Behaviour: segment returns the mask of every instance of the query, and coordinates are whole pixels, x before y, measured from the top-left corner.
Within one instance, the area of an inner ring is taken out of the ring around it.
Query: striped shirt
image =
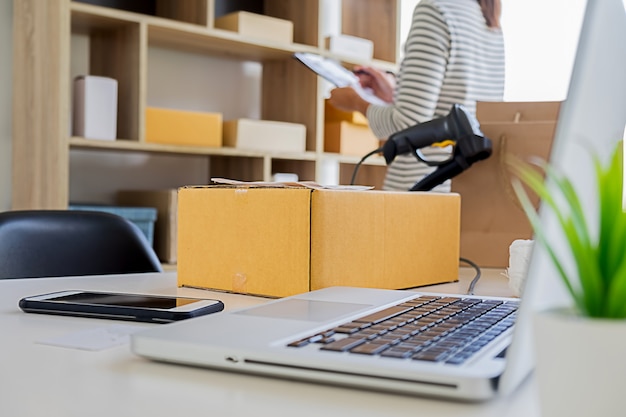
[[[380,138],[387,138],[393,133],[422,122],[448,114],[455,103],[464,105],[468,111],[475,113],[476,101],[502,101],[504,87],[504,43],[501,29],[488,28],[477,0],[421,0],[414,10],[411,27],[405,46],[405,54],[400,66],[393,105],[388,106],[370,105],[367,112],[368,123],[375,135]],[[398,155],[388,168],[384,184],[386,190],[408,190],[419,180],[435,169],[420,161],[412,154]],[[445,159],[452,149],[448,148],[427,147],[421,152],[430,159]],[[437,191],[450,191],[450,180],[433,189]]]

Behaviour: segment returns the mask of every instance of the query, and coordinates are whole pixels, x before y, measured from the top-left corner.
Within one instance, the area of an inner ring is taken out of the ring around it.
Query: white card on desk
[[[62,336],[38,341],[37,343],[61,347],[92,351],[97,351],[111,348],[129,343],[130,335],[145,328],[139,326],[119,325],[112,325],[112,326],[90,329],[68,334]]]

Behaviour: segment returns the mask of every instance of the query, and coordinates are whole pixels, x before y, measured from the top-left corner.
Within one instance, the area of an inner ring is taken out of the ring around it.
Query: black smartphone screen
[[[146,296],[130,294],[108,294],[100,293],[82,292],[76,294],[61,296],[49,299],[49,301],[57,301],[73,303],[101,305],[146,308],[169,309],[199,301],[194,299],[179,298],[173,297],[166,297]]]

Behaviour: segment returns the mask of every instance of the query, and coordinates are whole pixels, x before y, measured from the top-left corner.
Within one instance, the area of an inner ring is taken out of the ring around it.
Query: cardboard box
[[[362,126],[369,126],[367,118],[361,113],[356,111],[351,112],[340,110],[330,104],[329,100],[325,100],[325,110],[324,119],[325,123],[332,122],[339,122],[343,121]]]
[[[143,206],[154,207],[157,212],[156,221],[154,227],[154,248],[157,255],[162,262],[173,264],[177,263],[177,205],[178,201],[177,194],[178,190],[174,189],[168,189],[166,190],[123,190],[118,192],[117,197],[118,204],[128,206]]]
[[[243,36],[251,38],[255,40],[260,39],[282,43],[293,43],[293,22],[287,20],[259,14],[242,11],[238,11],[216,18],[214,24],[215,28],[233,31]]]
[[[145,141],[151,143],[198,146],[217,147],[222,146],[222,117],[221,113],[198,112],[149,107],[146,111],[146,128]]]
[[[346,155],[363,156],[376,149],[380,146],[380,141],[375,136],[369,127],[343,121],[341,122],[327,122],[324,126],[324,148],[325,152],[333,152]]]
[[[373,57],[374,44],[371,40],[344,34],[327,36],[325,39],[325,46],[328,51],[338,55],[347,56],[366,61],[371,61]]]
[[[524,160],[533,155],[547,160],[551,149],[560,102],[478,102],[477,107],[477,116],[483,133],[493,141],[493,152],[491,157],[474,165],[466,171],[452,179],[452,191],[460,194],[462,199],[460,252],[462,257],[472,260],[482,267],[507,268],[509,260],[509,247],[515,239],[531,239],[533,235],[532,228],[523,211],[511,186],[511,178],[505,165],[505,156],[511,153]],[[533,195],[533,202],[537,205],[539,199]]]
[[[290,152],[301,153],[306,151],[306,126],[302,124],[284,122],[248,119],[237,119],[233,120],[225,121],[223,125],[223,141],[225,146],[233,147],[243,149],[273,152]]]
[[[544,121],[553,123],[557,120],[560,107],[560,102],[547,101],[545,102],[477,102],[476,116],[482,126],[484,124],[503,122],[504,123],[539,122]]]
[[[178,285],[269,296],[282,297],[330,286],[340,285],[387,288],[406,288],[458,280],[460,198],[457,194],[335,190],[300,188],[265,188],[226,186],[183,187],[179,191],[179,226]]]

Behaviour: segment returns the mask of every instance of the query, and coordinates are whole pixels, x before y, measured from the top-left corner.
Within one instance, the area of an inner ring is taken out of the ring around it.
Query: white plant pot
[[[626,416],[626,320],[615,320],[583,318],[570,311],[562,310],[551,310],[535,314],[534,320],[534,340],[536,352],[536,377],[539,388],[542,417],[571,417]]]

